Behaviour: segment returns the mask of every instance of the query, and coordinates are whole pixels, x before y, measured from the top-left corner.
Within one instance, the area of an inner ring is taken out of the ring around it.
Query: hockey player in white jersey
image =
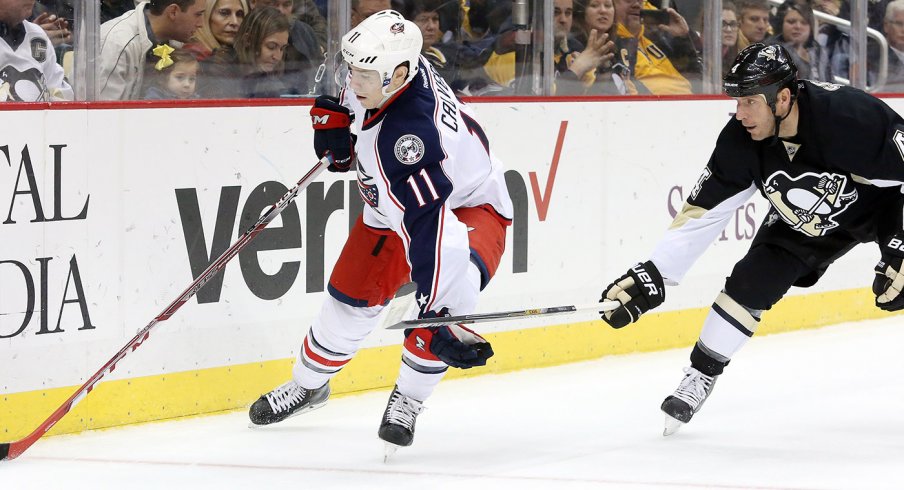
[[[8,101],[29,102],[47,102],[57,100],[73,100],[73,90],[64,79],[64,71],[57,61],[53,45],[46,33],[41,27],[24,19],[31,16],[35,0],[1,0],[0,5],[0,102]]]
[[[329,279],[327,300],[304,339],[290,381],[258,399],[249,410],[253,424],[269,424],[323,405],[329,396],[329,382],[355,354],[364,338],[377,326],[379,313],[402,285],[410,280],[417,284],[416,297],[420,318],[472,313],[479,293],[494,275],[504,249],[506,228],[511,223],[512,207],[501,166],[491,154],[488,139],[467,106],[460,102],[432,66],[420,56],[422,40],[419,28],[392,9],[373,14],[342,38],[342,55],[350,70],[339,98],[320,96],[311,111],[317,156],[332,155],[331,171],[348,172],[356,160],[359,193],[367,205],[352,230]],[[493,353],[488,341],[458,324],[440,327],[406,330],[400,371],[377,433],[390,451],[413,442],[416,416],[449,367],[466,368],[484,365]]]
[[[736,264],[708,314],[680,385],[660,406],[666,415],[665,436],[689,422],[710,394],[719,375],[757,329],[762,314],[780,300],[791,286],[808,287],[814,285],[831,263],[859,243],[878,242],[881,254],[873,286],[877,307],[890,311],[904,308],[902,261],[904,254],[904,232],[902,228],[902,186],[904,182],[904,120],[879,99],[854,88],[797,79],[797,69],[787,51],[779,45],[752,44],[740,53],[724,79],[724,91],[737,101],[737,114],[724,127],[705,170],[684,206],[647,261],[638,263],[604,290],[602,299],[617,300],[624,306],[602,315],[605,321],[619,329],[665,301],[665,284],[675,285],[731,219],[735,209],[759,191],[772,205],[747,254]]]

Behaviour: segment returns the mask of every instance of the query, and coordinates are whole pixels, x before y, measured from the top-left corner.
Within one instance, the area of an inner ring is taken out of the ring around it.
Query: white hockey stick
[[[106,374],[113,371],[118,363],[129,353],[135,350],[147,340],[152,329],[160,322],[167,320],[184,304],[188,301],[237,254],[249,243],[274,219],[288,206],[301,190],[305,189],[331,162],[329,157],[324,157],[299,180],[297,184],[266,210],[259,220],[222,254],[212,262],[178,297],[147,325],[140,330],[135,336],[29,435],[20,440],[8,443],[0,443],[0,461],[11,460],[22,454],[70,411],[76,404],[87,396]]]
[[[385,309],[386,311],[380,324],[380,328],[384,329],[394,325],[404,320],[415,318],[417,311],[415,297],[416,289],[414,283],[409,283],[402,287],[395,297],[393,297]]]
[[[497,312],[422,319],[408,320],[389,325],[386,329],[401,329],[447,325],[451,323],[460,324],[471,324],[497,321],[516,318],[535,317],[585,312],[600,312],[613,310],[621,306],[620,302],[612,300],[608,300],[598,303],[578,306],[572,305]]]

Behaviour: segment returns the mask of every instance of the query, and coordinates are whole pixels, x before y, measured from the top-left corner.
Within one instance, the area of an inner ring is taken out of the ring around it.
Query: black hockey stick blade
[[[518,318],[529,318],[572,313],[587,312],[600,312],[613,310],[622,305],[619,301],[607,300],[599,303],[578,306],[572,305],[497,312],[411,320],[401,321],[385,328],[390,329],[402,329],[438,326],[452,324],[469,324],[489,322]]]

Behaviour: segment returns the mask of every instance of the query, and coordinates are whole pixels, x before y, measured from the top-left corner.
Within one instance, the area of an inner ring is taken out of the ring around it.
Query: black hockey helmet
[[[763,93],[774,114],[777,94],[780,90],[787,87],[791,91],[792,101],[796,98],[798,92],[797,81],[798,70],[787,50],[782,46],[777,44],[768,46],[762,43],[754,43],[743,49],[737,56],[732,66],[723,79],[723,88],[726,94],[731,97],[744,97]]]

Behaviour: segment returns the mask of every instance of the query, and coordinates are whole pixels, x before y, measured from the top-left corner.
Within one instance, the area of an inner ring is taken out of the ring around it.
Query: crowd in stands
[[[99,100],[202,98],[302,97],[334,91],[334,76],[322,73],[328,64],[329,6],[327,0],[100,0],[100,46],[96,65]],[[568,96],[601,95],[659,95],[703,93],[703,14],[708,1],[671,1],[666,8],[657,0],[550,0],[553,20],[553,94]],[[459,95],[473,96],[525,94],[523,80],[536,75],[528,70],[534,50],[519,43],[519,26],[512,20],[512,0],[350,0],[350,23],[353,27],[373,13],[392,7],[419,26],[424,38],[423,55]],[[847,0],[788,0],[777,6],[764,0],[724,0],[721,21],[722,71],[727,71],[738,51],[753,42],[778,43],[787,47],[803,78],[827,82],[849,78],[850,30],[819,21],[814,11],[849,19],[851,8]],[[75,0],[36,0],[23,25],[40,29],[56,64],[66,67],[67,53],[71,62]],[[889,70],[884,92],[904,91],[904,0],[871,0],[867,3],[870,26],[883,34],[888,42]],[[0,14],[0,36],[10,47],[17,42],[17,17]],[[868,43],[868,83],[877,79],[878,43]],[[41,92],[72,97],[71,82],[63,80]],[[0,96],[9,93],[11,69],[0,71]]]

